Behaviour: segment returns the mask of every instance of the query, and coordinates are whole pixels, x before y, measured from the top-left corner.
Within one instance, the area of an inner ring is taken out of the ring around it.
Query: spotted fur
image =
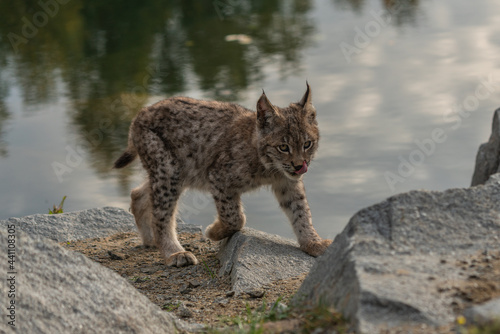
[[[132,210],[144,244],[148,246],[158,246],[168,265],[181,266],[198,263],[193,254],[184,250],[177,239],[175,218],[177,202],[184,189],[190,188],[211,192],[219,215],[206,230],[206,235],[213,240],[222,240],[242,229],[246,220],[240,198],[242,193],[266,185],[270,185],[281,207],[290,220],[301,249],[310,255],[317,256],[323,253],[331,242],[320,238],[314,228],[302,178],[318,149],[319,133],[315,109],[311,102],[312,94],[308,84],[307,89],[301,101],[282,108],[272,105],[263,91],[257,103],[257,113],[232,103],[199,100],[183,97],[173,97],[142,109],[133,121],[130,128],[128,148],[115,163],[115,168],[124,167],[138,155],[148,174],[148,181],[132,191]]]

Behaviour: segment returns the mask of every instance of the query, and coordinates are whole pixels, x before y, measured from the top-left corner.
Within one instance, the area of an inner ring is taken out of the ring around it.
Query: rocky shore
[[[138,245],[133,216],[124,210],[108,207],[55,215],[37,215],[0,221],[0,242],[11,256],[0,262],[1,271],[11,279],[1,279],[2,302],[2,319],[13,319],[0,323],[0,333],[89,333],[162,333],[207,331],[205,325],[197,321],[199,312],[215,312],[199,295],[196,301],[180,300],[200,286],[213,284],[221,296],[217,303],[236,305],[262,298],[267,291],[289,284],[298,289],[280,308],[321,306],[341,312],[348,322],[349,331],[360,333],[412,333],[457,332],[460,326],[492,323],[500,318],[500,173],[500,110],[495,111],[490,140],[479,148],[471,187],[442,191],[413,191],[391,197],[380,203],[361,210],[355,214],[324,255],[316,259],[300,251],[294,241],[247,228],[221,243],[210,243],[201,235],[201,227],[179,223],[179,231],[195,251],[213,256],[192,267],[184,280],[181,270],[173,272]],[[143,257],[136,267],[154,285],[168,277],[185,286],[187,293],[165,298],[173,309],[163,308],[156,292],[148,298],[135,287],[125,267],[115,266],[113,259],[125,258],[124,249],[140,253]],[[122,240],[119,247],[98,253],[104,242],[87,243],[92,238],[100,238],[108,244]],[[280,333],[292,330],[288,328],[271,330]],[[122,237],[110,237],[120,232]],[[93,254],[92,243],[98,249]]]

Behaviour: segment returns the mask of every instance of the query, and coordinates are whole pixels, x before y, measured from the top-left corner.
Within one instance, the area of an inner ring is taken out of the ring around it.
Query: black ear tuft
[[[307,88],[306,91],[304,95],[300,101],[299,104],[301,107],[305,107],[307,104],[311,104],[312,102],[312,92],[310,86],[306,80],[306,84]]]

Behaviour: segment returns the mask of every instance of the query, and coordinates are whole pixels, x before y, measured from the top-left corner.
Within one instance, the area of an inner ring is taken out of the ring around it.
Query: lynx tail
[[[114,162],[114,166],[113,167],[117,169],[122,168],[126,166],[132,162],[137,156],[137,152],[134,150],[127,150]]]

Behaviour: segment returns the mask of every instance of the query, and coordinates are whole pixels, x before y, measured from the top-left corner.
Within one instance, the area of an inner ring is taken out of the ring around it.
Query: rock
[[[105,207],[60,214],[37,214],[20,218],[11,218],[0,221],[0,226],[4,226],[8,224],[15,224],[17,228],[27,233],[32,236],[42,236],[57,242],[61,242],[91,238],[104,237],[121,232],[137,231],[133,215],[130,213],[120,208],[110,207]],[[196,233],[201,233],[201,226],[184,223],[181,219],[177,219],[177,232]]]
[[[296,242],[282,237],[265,233],[249,228],[245,228],[241,231],[236,233],[231,237],[222,241],[218,255],[221,265],[219,276],[230,275],[231,279],[232,289],[238,294],[248,290],[259,289],[263,286],[273,281],[293,277],[303,273],[308,272],[315,261],[315,258],[308,255],[300,250]]]
[[[147,274],[153,274],[160,270],[163,267],[159,266],[148,266],[150,267],[145,267],[140,269],[141,272]]]
[[[476,158],[475,168],[471,184],[473,186],[484,184],[492,174],[499,173],[500,171],[500,108],[494,112],[494,115],[492,125],[492,132],[488,142],[481,145],[479,148]]]
[[[200,225],[189,224],[185,223],[179,218],[177,218],[177,232],[180,233],[185,233],[202,234],[202,226]]]
[[[192,279],[188,281],[189,286],[193,288],[196,288],[200,286],[201,285],[201,281],[200,283],[199,281],[195,279]]]
[[[108,254],[111,260],[124,260],[124,258],[125,258],[123,254],[116,253],[112,251],[108,251]]]
[[[180,287],[179,292],[179,293],[184,294],[190,293],[191,292],[191,288],[190,288],[189,284],[184,284]]]
[[[27,233],[32,236],[41,236],[59,242],[108,236],[120,232],[130,231],[136,229],[133,215],[122,209],[111,207],[105,207],[60,214],[37,214],[20,218],[10,218],[6,220],[0,221],[0,225],[11,224],[15,224],[17,228]]]
[[[203,324],[195,323],[189,323],[185,321],[180,320],[176,320],[176,326],[178,330],[182,333],[207,333],[207,326]]]
[[[264,290],[260,289],[253,289],[249,290],[245,290],[244,292],[248,295],[253,298],[262,298],[264,296],[265,292]]]
[[[229,302],[229,300],[223,297],[218,297],[214,299],[213,303],[223,307],[227,306],[227,305]]]
[[[184,304],[182,302],[181,305],[179,307],[177,312],[180,317],[185,318],[191,318],[193,315],[192,311]]]
[[[455,316],[452,309],[453,293],[446,288],[455,280],[460,279],[460,269],[455,263],[484,249],[500,250],[500,175],[493,175],[485,185],[466,189],[453,189],[442,192],[430,191],[414,191],[394,196],[381,203],[362,210],[352,217],[347,226],[315,264],[294,298],[294,303],[304,302],[314,304],[323,303],[327,306],[333,306],[353,322],[360,333],[379,333],[383,327],[397,327],[403,325],[441,325],[453,322]]]
[[[496,321],[500,321],[500,297],[489,301],[483,304],[474,306],[469,308],[465,310],[464,315],[467,321],[466,322],[467,324],[484,325],[490,324]]]
[[[278,315],[285,314],[288,309],[288,306],[285,304],[281,302],[278,302],[276,305],[275,311]],[[270,305],[270,307],[273,307],[273,305]]]
[[[0,271],[5,274],[10,271],[14,271],[16,294],[15,298],[16,316],[16,333],[84,333],[88,332],[103,333],[171,333],[176,331],[175,318],[170,314],[163,311],[130,285],[124,278],[78,253],[65,250],[52,241],[39,237],[32,237],[17,229],[14,268],[9,268],[7,261],[0,261]],[[1,279],[0,284],[2,296],[7,297],[7,279]],[[0,244],[7,245],[8,236],[3,228],[0,232]],[[3,316],[0,332],[10,329]]]

